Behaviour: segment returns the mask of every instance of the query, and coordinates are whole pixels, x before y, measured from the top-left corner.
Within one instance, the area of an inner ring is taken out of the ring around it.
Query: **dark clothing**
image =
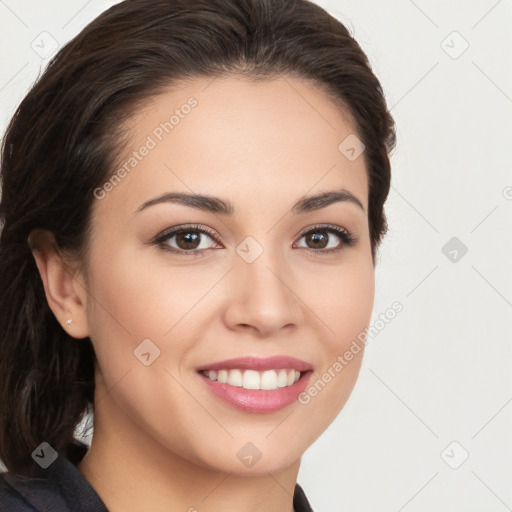
[[[82,460],[88,449],[87,445],[78,441],[64,453],[60,453],[56,460],[48,467],[44,469],[35,462],[25,470],[15,474],[0,473],[0,512],[108,512],[107,508],[98,495],[76,466]],[[301,487],[296,484],[293,500],[294,512],[314,512],[309,503]]]

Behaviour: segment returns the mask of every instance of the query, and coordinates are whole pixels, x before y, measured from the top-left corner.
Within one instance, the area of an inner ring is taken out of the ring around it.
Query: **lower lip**
[[[200,373],[198,374],[208,387],[212,393],[226,403],[240,410],[257,413],[271,413],[284,408],[296,401],[299,394],[304,391],[311,377],[312,371],[308,371],[301,375],[300,379],[290,386],[274,389],[276,390],[252,390],[230,385],[226,383],[221,383],[212,380]]]

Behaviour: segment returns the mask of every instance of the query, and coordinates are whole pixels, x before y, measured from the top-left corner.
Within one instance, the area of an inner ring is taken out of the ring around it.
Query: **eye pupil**
[[[313,248],[322,248],[326,247],[328,240],[328,236],[326,236],[326,232],[320,232],[322,231],[318,232],[317,232],[307,235],[308,242],[312,241],[314,245],[316,245],[317,246]],[[320,245],[318,245],[318,242],[320,242]]]
[[[182,249],[192,249],[196,248],[198,244],[194,242],[196,242],[200,239],[200,234],[189,231],[185,231],[176,235],[176,242],[178,246]],[[180,243],[184,240],[184,244]]]

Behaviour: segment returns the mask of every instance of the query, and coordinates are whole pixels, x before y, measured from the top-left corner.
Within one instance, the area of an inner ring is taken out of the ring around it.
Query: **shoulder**
[[[3,512],[34,512],[36,509],[31,506],[15,488],[9,485],[6,473],[0,473],[0,510]]]
[[[65,496],[62,492],[58,475],[53,472],[45,474],[39,473],[37,470],[17,473],[5,473],[0,476],[0,512],[40,512],[51,510],[57,512],[67,512],[71,510]]]
[[[0,473],[0,512],[7,512],[76,512],[108,512],[107,508],[76,466],[76,461],[80,459],[86,449],[85,446],[75,446],[76,451],[65,449],[48,467],[44,468],[35,463],[16,473]]]
[[[293,506],[295,512],[314,512],[308,500],[304,491],[300,485],[296,483],[293,499]]]

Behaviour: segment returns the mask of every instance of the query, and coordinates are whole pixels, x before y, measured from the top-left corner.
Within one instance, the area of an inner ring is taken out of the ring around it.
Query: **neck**
[[[107,396],[95,409],[93,438],[90,449],[77,467],[95,490],[110,512],[128,512],[144,510],[155,512],[211,512],[221,510],[225,512],[255,512],[263,509],[268,512],[293,512],[293,496],[301,459],[285,469],[274,473],[267,472],[247,476],[230,472],[223,472],[201,464],[192,447],[184,451],[186,458],[169,450],[121,413]]]

